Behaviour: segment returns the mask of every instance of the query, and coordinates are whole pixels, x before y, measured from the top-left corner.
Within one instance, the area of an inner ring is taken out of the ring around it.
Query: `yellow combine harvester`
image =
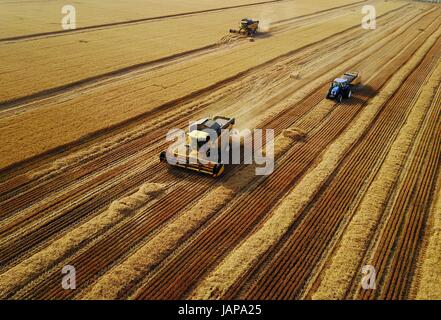
[[[254,36],[257,32],[259,23],[259,21],[254,21],[251,19],[246,18],[242,19],[239,25],[239,30],[231,29],[230,28],[230,33],[238,33],[242,35],[250,36]]]
[[[203,119],[190,125],[190,130],[186,134],[186,142],[184,146],[179,146],[173,151],[168,150],[160,153],[160,161],[169,163],[170,165],[208,174],[214,177],[221,176],[225,168],[221,160],[222,145],[221,141],[225,141],[229,142],[224,147],[229,147],[230,132],[235,123],[235,119],[217,116],[211,119]],[[213,160],[209,153],[213,148],[219,150],[216,161]],[[175,159],[172,162],[168,159]],[[215,138],[213,135],[215,132]]]

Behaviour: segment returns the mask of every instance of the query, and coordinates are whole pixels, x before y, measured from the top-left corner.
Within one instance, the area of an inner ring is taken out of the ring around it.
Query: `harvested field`
[[[133,0],[115,3],[87,0],[77,4],[78,29],[64,32],[60,26],[62,1],[0,2],[0,18],[7,27],[0,30],[1,83],[0,100],[0,218],[0,299],[440,299],[441,291],[440,261],[441,109],[441,5],[407,1],[368,0],[306,1],[279,0],[181,1]],[[186,128],[191,121],[216,115],[235,118],[237,129],[272,129],[276,138],[250,150],[274,157],[272,174],[259,176],[260,163],[228,165],[220,178],[171,167],[159,161],[159,153],[167,148],[166,134],[173,128]],[[361,72],[363,81],[340,103],[326,98],[331,80],[349,71]],[[260,30],[254,39],[227,33],[245,16],[261,21]],[[64,290],[59,273],[66,264],[76,267],[76,290]],[[374,5],[377,13],[376,30],[362,29],[362,5]],[[363,267],[369,265],[376,269],[376,290],[362,288]]]

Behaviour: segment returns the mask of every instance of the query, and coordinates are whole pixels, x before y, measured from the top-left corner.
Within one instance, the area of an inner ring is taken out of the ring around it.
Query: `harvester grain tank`
[[[253,36],[257,33],[259,22],[251,19],[245,18],[240,21],[239,28],[239,30],[231,29],[230,28],[230,33],[236,33],[247,36]]]
[[[222,147],[229,147],[230,133],[235,123],[235,119],[226,117],[216,116],[217,117],[201,119],[190,126],[190,130],[186,134],[186,142],[183,148],[176,148],[176,150],[168,150],[160,153],[160,161],[169,163],[171,165],[202,173],[208,174],[214,177],[219,177],[225,171],[225,165],[221,159]],[[217,148],[218,152],[217,159],[213,160],[208,153],[213,148]],[[175,161],[171,164],[168,160],[170,157],[174,159],[182,159],[186,161]],[[215,138],[212,136],[215,131]],[[225,141],[229,143],[221,143]]]
[[[333,81],[328,91],[327,95],[327,99],[335,99],[338,103],[342,102],[343,98],[348,99],[352,97],[352,93],[356,86],[358,86],[361,82],[361,77],[359,72],[347,72],[342,77],[337,78]]]

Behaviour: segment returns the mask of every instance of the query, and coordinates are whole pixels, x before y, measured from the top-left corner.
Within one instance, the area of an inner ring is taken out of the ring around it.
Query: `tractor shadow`
[[[351,98],[349,99],[345,99],[342,103],[342,105],[359,104],[363,104],[367,103],[367,102],[378,94],[378,90],[374,89],[372,86],[368,85],[359,85],[354,91],[353,89],[353,94]]]

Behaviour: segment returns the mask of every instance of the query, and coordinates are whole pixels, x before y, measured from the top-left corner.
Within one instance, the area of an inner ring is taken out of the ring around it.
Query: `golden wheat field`
[[[441,299],[441,5],[415,1],[357,0],[314,1],[298,0],[139,0],[115,1],[86,0],[75,2],[76,29],[62,30],[64,0],[0,1],[0,138],[0,299],[133,299],[166,300],[197,299],[246,300],[343,299],[368,300]],[[166,133],[175,128],[186,128],[190,122],[217,115],[235,119],[236,129],[272,129],[274,133],[273,147],[274,169],[270,175],[255,175],[259,164],[226,165],[224,174],[217,178],[160,163],[160,152],[168,148]],[[361,84],[341,103],[326,98],[331,81],[350,70],[361,74]],[[259,29],[253,38],[230,32],[245,17],[259,21]],[[59,272],[66,266],[76,267],[76,290],[64,290]],[[363,6],[376,8],[376,29],[362,28]],[[374,272],[375,288],[365,288],[366,267]]]

